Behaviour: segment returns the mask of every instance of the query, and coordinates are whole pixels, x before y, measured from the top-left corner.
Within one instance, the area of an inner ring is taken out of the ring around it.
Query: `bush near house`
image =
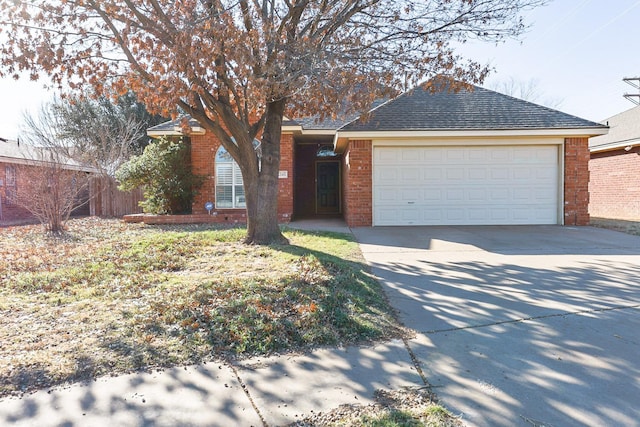
[[[134,156],[116,171],[116,177],[120,184],[121,191],[130,191],[143,186],[145,200],[139,204],[146,213],[157,214],[177,214],[190,213],[193,200],[203,182],[203,177],[197,175],[192,172],[190,157],[190,144],[184,139],[173,140],[162,138],[149,144],[140,156]]]

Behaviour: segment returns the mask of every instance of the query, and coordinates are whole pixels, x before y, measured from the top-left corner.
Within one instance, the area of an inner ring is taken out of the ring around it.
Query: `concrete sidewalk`
[[[40,391],[21,398],[7,398],[0,400],[0,425],[25,426],[222,426],[283,426],[302,419],[308,415],[333,409],[342,404],[372,404],[375,389],[396,389],[406,386],[424,386],[423,382],[414,365],[403,340],[396,340],[368,348],[322,349],[303,355],[251,359],[233,364],[215,363],[120,376],[100,378],[88,384],[75,384],[69,387]]]

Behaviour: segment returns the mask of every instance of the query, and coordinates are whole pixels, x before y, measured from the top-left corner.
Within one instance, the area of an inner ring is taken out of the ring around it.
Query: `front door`
[[[341,211],[340,182],[340,161],[318,161],[316,164],[316,214],[339,214]]]

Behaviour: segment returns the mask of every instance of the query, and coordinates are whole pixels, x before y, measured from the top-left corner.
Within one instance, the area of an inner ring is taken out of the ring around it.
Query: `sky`
[[[492,88],[511,80],[524,84],[533,82],[540,97],[536,102],[543,103],[551,102],[554,108],[576,116],[595,121],[600,121],[636,106],[623,97],[623,93],[640,93],[640,91],[622,81],[623,77],[640,77],[640,56],[637,51],[640,40],[640,0],[552,0],[549,5],[525,13],[525,22],[530,25],[530,29],[517,40],[511,40],[497,45],[474,41],[459,46],[458,53],[464,57],[489,64],[495,69],[482,86]],[[49,102],[54,94],[41,89],[46,82],[33,82],[24,80],[0,79],[0,137],[15,139],[19,137],[19,128],[23,121],[23,113],[36,114],[43,102]]]

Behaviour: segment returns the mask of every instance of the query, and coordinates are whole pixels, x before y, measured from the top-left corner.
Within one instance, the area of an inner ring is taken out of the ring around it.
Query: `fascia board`
[[[542,129],[499,129],[495,130],[491,129],[449,130],[414,130],[392,131],[337,131],[336,137],[342,139],[375,139],[386,138],[384,139],[399,138],[460,137],[499,137],[522,136],[550,136],[573,137],[589,137],[603,135],[608,133],[608,128],[604,127],[595,127],[593,128]]]

